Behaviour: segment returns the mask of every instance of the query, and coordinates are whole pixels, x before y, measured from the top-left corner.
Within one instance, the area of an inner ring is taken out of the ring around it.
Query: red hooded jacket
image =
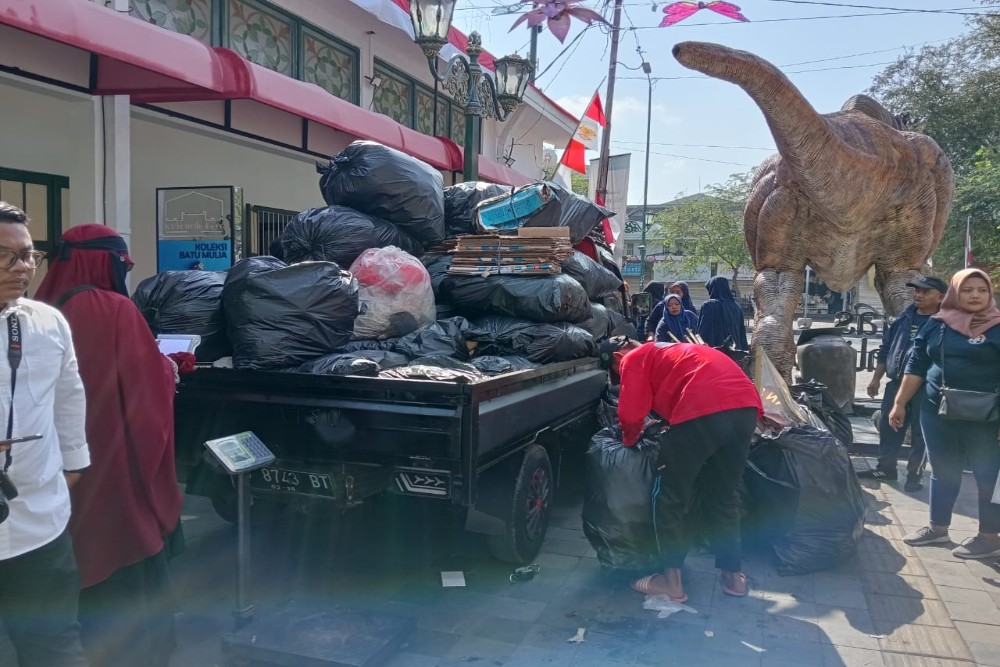
[[[72,490],[73,509],[70,524],[83,587],[96,585],[121,568],[140,562],[164,549],[163,536],[177,529],[182,501],[175,470],[173,413],[174,375],[170,362],[161,355],[151,331],[134,304],[122,293],[124,270],[132,265],[122,242],[114,230],[102,225],[83,225],[69,229],[35,297],[54,306],[65,293],[82,284],[96,287],[73,296],[60,307],[71,327],[87,401],[86,429],[93,463]],[[120,244],[122,250],[82,248],[73,244],[99,243]]]

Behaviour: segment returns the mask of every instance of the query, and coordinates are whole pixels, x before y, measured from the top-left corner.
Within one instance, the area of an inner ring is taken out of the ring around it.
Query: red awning
[[[531,179],[525,175],[506,166],[496,162],[487,159],[480,161],[479,165],[480,179],[500,184],[518,187],[532,183],[538,179]]]
[[[196,40],[83,0],[0,0],[0,23],[92,53],[98,56],[95,95],[130,95],[132,103],[152,103],[239,99],[253,100],[359,138],[376,141],[406,153],[444,171],[462,171],[463,162],[462,150],[449,138],[429,136],[406,127],[384,115],[360,107],[332,95],[321,88],[253,64],[229,49],[207,46]],[[485,159],[480,164],[482,179],[517,186],[531,179]]]
[[[448,171],[461,169],[461,155],[456,153],[454,144],[407,128],[385,115],[370,111],[334,96],[318,86],[297,80],[248,61],[235,52],[224,48],[214,48],[225,72],[225,88],[223,93],[224,99],[247,99],[256,101],[360,138],[376,141],[418,158],[439,169]]]
[[[140,92],[165,98],[190,99],[222,90],[223,81],[221,68],[211,48],[194,39],[141,21],[91,2],[42,0],[0,0],[0,23],[95,54],[97,58],[97,77],[95,94],[129,94]]]

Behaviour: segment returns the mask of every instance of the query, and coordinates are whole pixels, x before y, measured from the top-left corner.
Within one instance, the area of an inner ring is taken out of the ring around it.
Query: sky
[[[836,112],[850,96],[867,90],[876,74],[908,50],[957,37],[968,30],[961,15],[938,13],[889,13],[894,9],[958,10],[983,11],[976,0],[828,0],[805,3],[801,0],[735,0],[750,23],[732,21],[705,9],[673,27],[659,28],[664,2],[625,0],[612,116],[611,154],[632,153],[628,204],[642,204],[643,196],[648,84],[640,69],[640,46],[652,68],[653,82],[648,202],[656,205],[725,181],[730,174],[749,171],[774,151],[774,142],[758,108],[739,87],[683,68],[671,55],[673,45],[681,41],[709,41],[756,53],[780,67],[820,113]],[[609,62],[608,33],[594,26],[560,56],[565,47],[546,30],[539,37],[539,88],[570,111],[580,115],[598,86],[604,99]],[[479,30],[485,47],[496,56],[516,52],[528,56],[528,30],[523,24],[509,33],[517,14],[494,15],[492,10],[516,4],[515,0],[458,0],[454,25],[464,32]],[[584,29],[585,25],[574,21],[566,45]],[[584,0],[583,6],[601,10],[601,0]],[[866,16],[817,18],[861,14]]]

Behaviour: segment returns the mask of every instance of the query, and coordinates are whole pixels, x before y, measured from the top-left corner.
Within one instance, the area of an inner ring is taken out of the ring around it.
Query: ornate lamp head
[[[529,81],[532,70],[532,65],[528,60],[517,55],[509,55],[495,60],[495,67],[497,94],[498,101],[507,113],[512,112],[522,100]]]
[[[451,26],[456,0],[410,0],[410,15],[414,30],[414,40],[421,48],[426,57],[431,59],[436,58],[442,47],[448,43],[448,34]]]

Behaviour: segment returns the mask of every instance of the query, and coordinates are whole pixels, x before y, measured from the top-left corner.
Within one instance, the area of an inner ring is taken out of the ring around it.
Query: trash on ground
[[[750,649],[758,653],[762,653],[766,652],[766,649],[751,644],[745,641],[740,640],[740,643]]]
[[[568,639],[567,642],[572,643],[581,643],[585,641],[585,637],[586,629],[581,627],[577,629],[576,634]]]
[[[699,613],[693,608],[670,599],[667,595],[647,595],[643,604],[643,608],[647,610],[659,611],[657,618],[664,619],[675,613],[682,611],[694,614]]]
[[[465,587],[466,585],[464,574],[462,571],[442,571],[441,573],[442,587]]]
[[[706,630],[704,633],[706,637],[711,638],[715,637],[714,636],[714,632],[711,630]]]
[[[516,569],[510,574],[509,579],[512,583],[514,583],[532,580],[537,573],[540,572],[540,566],[536,564],[531,564],[531,565],[520,567]]]

